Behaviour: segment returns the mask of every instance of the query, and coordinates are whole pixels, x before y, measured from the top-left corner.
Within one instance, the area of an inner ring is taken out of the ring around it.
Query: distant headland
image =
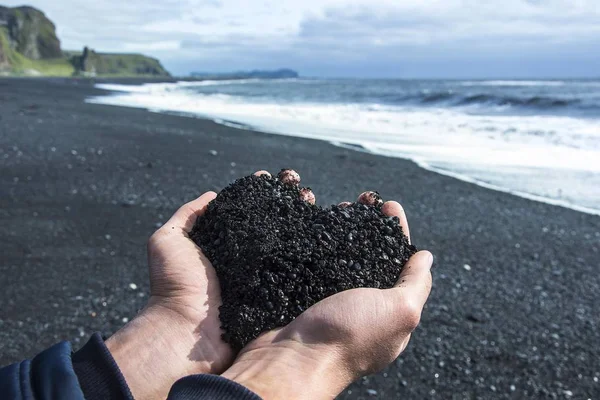
[[[17,76],[97,76],[120,77],[170,77],[169,73],[161,64],[159,60],[139,54],[100,53],[86,47],[81,51],[62,51],[54,23],[41,11],[35,8],[27,6],[11,8],[0,6],[0,75]]]
[[[230,79],[284,79],[299,78],[299,73],[291,69],[278,69],[276,70],[263,70],[241,71],[222,73],[193,72],[189,75],[194,78],[203,79],[215,79],[219,80]]]
[[[0,76],[53,76],[110,77],[134,77],[167,78],[171,76],[158,59],[139,54],[109,53],[98,52],[86,46],[80,51],[63,50],[57,34],[55,24],[40,10],[30,6],[12,7],[0,6]],[[199,80],[210,79],[220,80],[231,79],[276,79],[299,78],[298,72],[286,68],[274,70],[262,70],[240,71],[223,73],[197,72],[190,73],[190,78]]]

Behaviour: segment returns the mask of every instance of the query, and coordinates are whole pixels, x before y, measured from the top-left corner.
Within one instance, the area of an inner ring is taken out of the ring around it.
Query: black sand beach
[[[407,351],[385,371],[355,383],[339,398],[409,398],[598,398],[600,394],[600,253],[600,218],[496,192],[421,169],[412,162],[338,148],[324,142],[232,129],[206,120],[158,114],[140,110],[83,103],[87,96],[102,93],[86,80],[3,79],[0,88],[0,365],[28,357],[59,340],[73,340],[78,347],[96,330],[109,335],[134,316],[146,300],[148,289],[145,246],[147,238],[178,206],[207,190],[219,190],[234,179],[263,168],[275,172],[284,167],[295,168],[315,193],[318,204],[327,205],[353,199],[364,190],[378,190],[385,199],[399,200],[407,210],[414,244],[435,254],[433,291],[421,323]]]

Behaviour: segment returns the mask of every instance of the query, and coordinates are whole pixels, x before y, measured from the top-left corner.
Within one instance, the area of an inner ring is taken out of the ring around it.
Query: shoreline
[[[276,132],[271,132],[239,122],[226,120],[217,117],[205,116],[191,113],[170,111],[154,110],[141,106],[140,107],[126,106],[115,106],[141,109],[150,112],[211,121],[218,124],[235,129],[246,131],[253,131],[271,135],[289,136],[324,142],[334,146],[383,157],[395,158],[413,162],[422,169],[459,180],[463,182],[470,183],[483,188],[508,194],[529,200],[563,208],[596,216],[600,216],[600,209],[596,209],[542,196],[514,190],[485,182],[459,173],[430,166],[427,162],[414,158],[390,155],[380,154],[371,151],[361,145],[334,141],[327,139],[316,137],[302,137]],[[93,104],[104,104],[100,102],[88,102],[86,98],[86,102]],[[110,93],[115,91],[108,90]]]
[[[354,138],[334,138],[335,135],[308,133],[292,129],[286,129],[280,122],[269,127],[269,121],[265,124],[246,122],[241,115],[237,121],[234,114],[224,119],[218,112],[212,114],[193,110],[178,111],[174,108],[164,108],[159,102],[154,106],[148,106],[151,102],[146,98],[130,100],[126,97],[119,101],[120,96],[124,96],[122,90],[119,86],[113,87],[109,84],[100,84],[95,88],[107,91],[106,95],[89,97],[85,101],[92,104],[100,104],[143,109],[147,111],[209,120],[226,126],[244,130],[251,130],[269,134],[305,138],[317,140],[359,151],[364,151],[376,155],[401,159],[412,161],[424,169],[457,179],[486,188],[507,193],[524,198],[570,209],[581,212],[600,216],[600,209],[591,199],[590,194],[578,199],[572,196],[562,196],[560,186],[549,186],[554,190],[558,190],[558,196],[552,196],[547,189],[538,194],[527,189],[531,186],[511,187],[508,174],[498,182],[494,182],[493,178],[486,180],[484,176],[503,175],[502,169],[496,170],[492,169],[481,177],[481,173],[484,169],[473,169],[471,174],[465,171],[459,172],[460,168],[453,170],[449,167],[441,166],[446,162],[442,160],[428,159],[428,155],[412,155],[403,151],[385,151],[376,144],[372,146],[368,143]],[[573,187],[572,181],[564,180],[559,182]],[[528,169],[535,170],[535,167],[524,167],[524,171]],[[555,173],[559,171],[549,170],[546,173]],[[135,94],[139,91],[135,89],[129,94]],[[563,174],[567,174],[570,170],[565,170]],[[558,180],[552,184],[559,185]],[[580,174],[585,173],[581,169]]]
[[[60,340],[70,340],[79,348],[95,330],[109,335],[133,317],[148,297],[145,244],[149,235],[183,203],[208,190],[219,190],[236,178],[263,168],[275,172],[284,167],[296,168],[323,206],[354,198],[364,190],[379,190],[384,198],[398,200],[407,212],[414,244],[435,254],[433,291],[421,322],[406,352],[384,372],[359,380],[340,395],[340,399],[368,399],[374,389],[379,398],[499,398],[564,396],[567,389],[576,398],[593,398],[600,390],[600,372],[587,367],[600,357],[600,322],[596,319],[600,279],[599,268],[600,217],[497,192],[423,169],[411,161],[347,149],[321,141],[236,129],[207,120],[155,113],[140,109],[84,103],[85,98],[104,93],[88,82],[57,79],[16,80],[0,80],[0,255],[0,287],[6,288],[0,298],[0,365],[25,358]]]

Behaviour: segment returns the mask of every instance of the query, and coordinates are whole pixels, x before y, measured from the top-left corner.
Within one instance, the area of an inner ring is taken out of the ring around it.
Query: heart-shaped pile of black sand
[[[198,218],[190,234],[191,239],[200,247],[214,266],[219,279],[223,304],[220,308],[220,320],[224,331],[223,339],[235,348],[240,349],[263,332],[285,325],[318,301],[341,291],[358,287],[389,288],[395,284],[405,263],[416,251],[402,231],[397,217],[387,217],[381,211],[381,201],[376,207],[356,203],[345,207],[336,206],[326,209],[301,200],[301,192],[306,193],[294,182],[284,181],[264,175],[241,178],[223,190],[209,205],[204,215]]]

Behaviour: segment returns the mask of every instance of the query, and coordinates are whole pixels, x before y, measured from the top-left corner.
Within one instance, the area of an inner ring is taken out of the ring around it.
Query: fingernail
[[[260,176],[265,175],[269,177],[271,177],[271,175],[268,171],[264,170],[262,170],[255,172],[254,176]]]
[[[315,196],[311,189],[309,188],[302,188],[300,191],[300,199],[311,204],[315,204]]]
[[[299,174],[295,171],[291,169],[282,169],[278,174],[278,179],[283,183],[289,185],[297,186],[300,182],[300,178]]]
[[[428,251],[426,251],[427,255],[427,260],[429,267],[430,270],[433,264],[434,259],[432,253]]]

